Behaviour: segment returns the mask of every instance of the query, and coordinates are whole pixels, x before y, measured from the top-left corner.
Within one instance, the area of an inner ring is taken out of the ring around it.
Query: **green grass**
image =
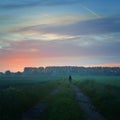
[[[39,102],[48,102],[49,106],[48,112],[45,118],[45,120],[83,120],[83,113],[78,106],[73,92],[72,89],[72,85],[68,82],[67,77],[59,78],[59,76],[18,76],[14,77],[0,77],[0,120],[19,120],[23,112],[35,105]],[[73,80],[73,83],[80,87],[83,92],[90,97],[93,103],[102,114],[109,120],[117,120],[119,116],[120,102],[120,77],[116,76],[72,76]],[[52,96],[49,95],[55,87],[61,85],[61,87],[60,91],[56,94]]]
[[[22,76],[8,76],[10,77],[6,76],[0,76],[0,89],[7,88],[11,86],[13,87],[16,86],[21,86],[31,84],[42,83],[46,82],[60,79],[60,76],[53,76],[47,75],[49,76],[45,75],[26,75]]]
[[[38,83],[40,82],[32,84],[27,84],[19,86],[12,86],[11,88],[11,86],[0,90],[0,120],[19,120],[23,112],[30,108],[37,103],[41,101],[48,95],[49,95],[52,90],[56,87],[59,82],[57,81],[48,81],[50,82]]]
[[[50,106],[48,111],[48,115],[47,113],[45,120],[83,120],[83,116],[82,112],[79,107],[78,107],[75,99],[73,94],[72,87],[70,83],[64,82],[62,86],[61,87],[60,91],[58,93],[48,100],[48,102]]]
[[[115,85],[113,77],[112,78],[108,77],[102,77],[98,79],[96,80],[94,77],[92,81],[92,78],[87,79],[78,81],[74,84],[76,84],[80,87],[83,92],[90,97],[93,103],[96,107],[100,113],[101,113],[109,120],[118,120],[119,118],[120,102],[120,87],[117,87],[120,85]],[[110,81],[107,80],[111,79],[110,80]],[[99,79],[100,81],[100,82],[98,81]]]
[[[81,80],[81,82],[85,80],[93,80],[99,83],[104,83],[102,84],[110,85],[118,87],[120,87],[120,76],[73,76],[73,80],[76,81],[80,82]]]

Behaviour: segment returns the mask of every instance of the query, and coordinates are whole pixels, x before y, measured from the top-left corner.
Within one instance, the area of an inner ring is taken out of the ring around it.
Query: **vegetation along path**
[[[94,120],[106,120],[96,109],[92,104],[89,98],[82,93],[80,89],[76,86],[72,84],[67,82],[64,82],[60,85],[56,86],[56,88],[45,98],[44,102],[41,102],[37,104],[23,114],[22,120],[58,120]],[[75,98],[74,96],[75,94]],[[76,101],[77,99],[77,103]]]
[[[77,86],[73,85],[73,90],[75,94],[76,98],[76,99],[78,102],[78,104],[83,111],[85,115],[85,119],[88,120],[107,120],[98,112],[97,112],[96,108],[92,105],[89,98],[83,94],[79,88]]]
[[[23,114],[22,120],[42,120],[48,108],[48,103],[44,102],[41,102],[37,104],[30,109],[24,113]],[[49,96],[45,96],[47,97],[45,98],[50,97],[53,95],[54,95],[59,91],[60,87],[61,86],[57,86],[50,94]]]

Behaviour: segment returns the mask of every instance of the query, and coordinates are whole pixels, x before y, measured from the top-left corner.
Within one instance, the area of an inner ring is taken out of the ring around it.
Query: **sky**
[[[24,67],[55,66],[111,66],[120,66],[120,6],[119,8],[120,2],[119,0],[63,0],[65,1],[59,0],[2,0],[0,3],[0,71],[10,70],[14,72],[19,71],[23,71]]]

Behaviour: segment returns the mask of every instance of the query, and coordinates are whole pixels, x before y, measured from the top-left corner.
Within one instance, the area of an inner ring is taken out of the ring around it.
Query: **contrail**
[[[95,12],[88,8],[82,4],[80,4],[80,6],[92,14],[98,18],[100,18],[102,17]]]

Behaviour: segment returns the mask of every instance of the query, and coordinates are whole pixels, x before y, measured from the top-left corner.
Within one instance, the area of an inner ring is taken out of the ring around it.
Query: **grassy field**
[[[77,82],[78,81],[79,82],[87,80],[94,80],[95,82],[102,83],[108,85],[117,86],[115,87],[120,87],[120,76],[73,76],[73,80]]]
[[[29,80],[31,82],[26,81],[26,82],[22,80],[27,80],[30,78],[24,79],[20,78],[19,79],[19,81],[17,81],[18,79],[17,78],[12,81],[10,77],[10,81],[9,82],[7,77],[6,80],[6,85],[1,79],[2,83],[2,85],[5,87],[1,87],[0,92],[0,100],[1,98],[0,105],[0,120],[19,120],[24,112],[29,109],[33,106],[40,102],[46,102],[49,104],[49,108],[47,113],[44,119],[47,120],[57,120],[55,119],[62,120],[83,120],[83,117],[82,112],[79,107],[78,107],[74,97],[71,84],[64,78],[59,78],[59,79],[55,77],[56,78],[48,78],[51,80],[45,80],[43,83],[43,77],[42,80],[37,80],[37,82],[35,82],[31,80]],[[60,91],[56,94],[50,97],[50,93],[55,89],[53,88],[59,87],[60,85]],[[21,79],[21,83],[20,80],[20,79]]]
[[[102,114],[109,120],[118,120],[120,117],[119,118],[120,102],[120,77],[116,76],[109,76],[111,77],[105,76],[92,76],[94,77],[90,76],[92,77],[76,77],[75,79],[75,83],[84,93],[90,97],[93,103],[100,112]]]
[[[72,90],[72,86],[68,81],[67,77],[51,76],[18,76],[14,77],[1,77],[0,80],[0,120],[19,120],[24,112],[29,109],[33,106],[42,101],[43,102],[44,101],[48,103],[49,104],[49,108],[44,119],[45,120],[84,120],[83,115],[84,114],[78,106],[73,92]],[[120,77],[116,76],[72,76],[73,80],[73,84],[74,84],[80,88],[84,93],[90,97],[92,102],[96,107],[99,112],[107,118],[107,120],[118,120],[119,118],[120,102]],[[51,97],[49,96],[53,89],[57,87],[57,86],[61,86],[59,92]]]
[[[41,76],[37,75],[32,75],[28,76],[30,75],[21,76],[17,75],[19,76],[0,76],[0,89],[3,88],[1,89],[6,88],[7,88],[11,86],[14,86],[12,87],[17,86],[21,86],[31,84],[42,83],[55,80],[61,79],[61,77],[59,76],[52,76],[48,75],[50,76],[40,75]]]
[[[39,77],[39,79],[37,76],[37,79],[33,77],[30,79],[29,78],[25,79],[19,78],[19,81],[18,78],[14,78],[13,81],[11,77],[9,82],[8,78],[5,79],[0,81],[1,85],[0,90],[0,120],[19,120],[19,117],[20,119],[22,113],[26,110],[30,108],[35,104],[43,100],[56,86],[59,82],[56,80],[55,82],[56,76],[54,79],[52,78],[49,80],[44,77],[44,79]],[[33,78],[35,79],[32,80],[32,78]]]

